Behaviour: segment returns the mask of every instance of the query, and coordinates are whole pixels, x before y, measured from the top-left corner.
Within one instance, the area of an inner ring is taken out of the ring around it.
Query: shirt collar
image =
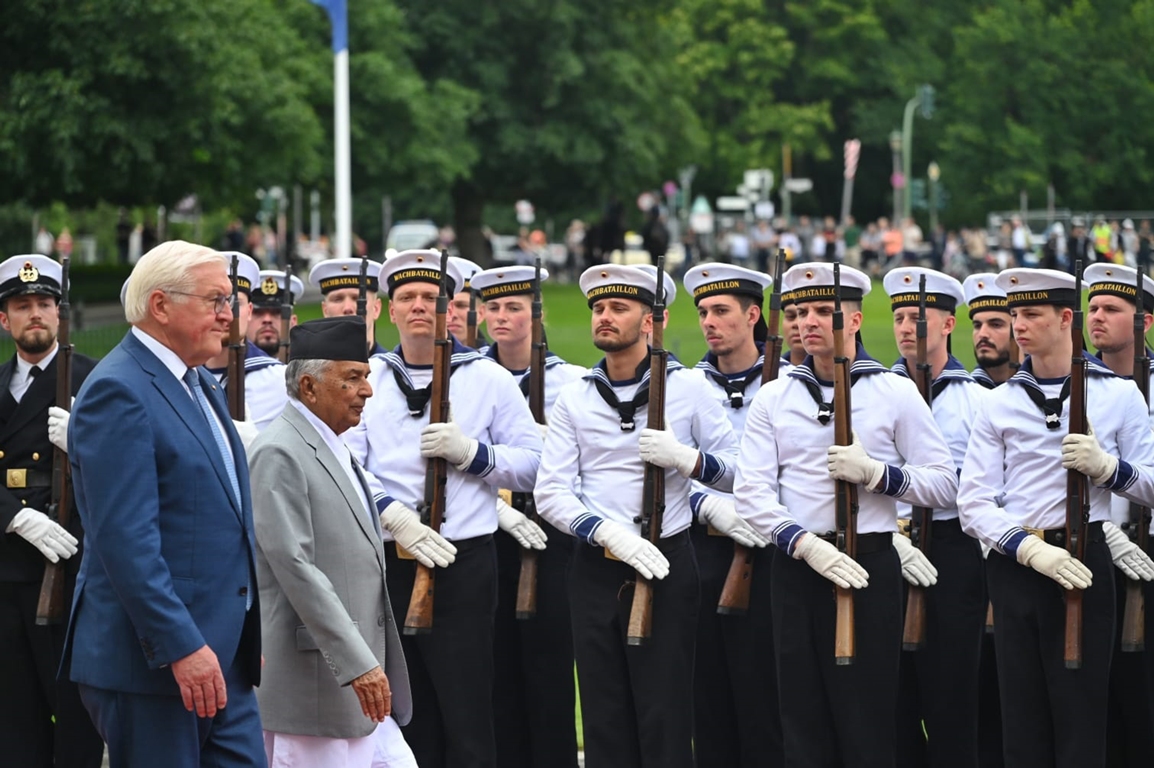
[[[295,407],[315,429],[339,461],[345,463],[350,461],[350,454],[345,444],[335,432],[300,401],[294,398],[289,398],[289,403]]]
[[[43,372],[54,359],[59,349],[59,343],[54,343],[52,350],[41,360],[34,364],[25,360],[18,354],[16,356],[16,371],[22,378],[27,378],[31,369],[35,365]]]
[[[153,353],[172,374],[175,378],[183,383],[184,377],[189,368],[172,349],[166,346],[160,341],[135,325],[131,330],[134,335],[149,351]]]

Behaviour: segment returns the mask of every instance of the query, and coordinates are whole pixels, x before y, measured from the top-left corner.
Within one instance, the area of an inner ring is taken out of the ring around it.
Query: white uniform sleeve
[[[572,390],[564,390],[557,398],[549,416],[550,424],[548,434],[545,440],[534,492],[538,513],[556,527],[576,534],[577,526],[583,523],[587,540],[591,541],[592,533],[602,519],[590,513],[578,497],[576,490],[580,472],[580,448],[574,421],[570,412],[570,399],[566,393]]]
[[[769,413],[777,399],[768,396],[768,389],[753,399],[746,421],[739,452],[733,489],[736,512],[761,534],[772,539],[777,546],[787,553],[791,553],[796,542],[805,531],[790,515],[779,499],[778,454],[775,424]]]
[[[540,433],[526,402],[514,379],[502,370],[500,376],[490,377],[486,384],[495,400],[495,412],[488,428],[489,443],[479,439],[478,450],[473,462],[465,471],[482,478],[490,485],[497,488],[506,488],[516,492],[528,492],[533,489],[541,459],[542,443]]]
[[[712,397],[704,377],[696,377],[698,381],[692,428],[693,436],[702,455],[701,471],[698,479],[703,484],[724,492],[732,491],[737,462],[738,446],[732,426],[720,402]]]
[[[894,429],[894,441],[896,449],[906,462],[901,468],[888,464],[882,492],[911,505],[935,508],[952,508],[955,504],[958,487],[958,475],[947,443],[929,407],[921,399],[915,398],[896,408],[897,419]],[[909,381],[909,390],[915,390],[913,383]]]
[[[1027,534],[1021,527],[1011,523],[997,502],[1003,495],[1005,480],[1004,469],[1006,458],[1005,445],[1000,431],[994,426],[990,417],[991,408],[985,407],[978,412],[972,429],[965,459],[961,473],[957,502],[960,523],[965,532],[987,546],[1014,557],[1017,546]]]
[[[1130,389],[1120,402],[1115,401],[1112,407],[1122,411],[1121,427],[1116,435],[1119,463],[1114,475],[1104,487],[1129,500],[1144,506],[1154,506],[1154,469],[1151,465],[1154,461],[1154,436],[1149,427],[1147,409],[1137,388]]]

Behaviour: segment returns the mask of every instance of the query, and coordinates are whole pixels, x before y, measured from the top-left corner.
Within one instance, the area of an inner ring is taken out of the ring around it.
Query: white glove
[[[74,536],[44,513],[31,508],[24,508],[17,513],[7,528],[7,532],[18,534],[38,549],[44,557],[53,563],[68,559],[78,551],[78,541]]]
[[[56,406],[50,406],[48,420],[48,436],[51,443],[57,448],[67,453],[67,433],[70,416],[70,412]]]
[[[394,501],[380,515],[381,526],[389,531],[400,545],[426,567],[446,567],[455,561],[456,547],[431,528],[421,523],[418,515],[399,501]]]
[[[622,524],[607,520],[603,520],[593,534],[594,541],[601,545],[617,558],[632,567],[642,576],[647,579],[663,579],[669,572],[669,562],[656,546]]]
[[[1035,535],[1029,535],[1017,549],[1017,559],[1020,564],[1027,566],[1054,580],[1067,589],[1086,589],[1092,584],[1092,573],[1087,566],[1072,556],[1066,549],[1051,545]]]
[[[1110,551],[1113,562],[1131,580],[1154,581],[1154,561],[1118,527],[1109,521],[1103,523],[1103,528],[1105,539]]]
[[[872,489],[881,481],[886,469],[886,464],[870,457],[862,445],[855,432],[850,446],[831,445],[827,453],[827,464],[829,473],[832,478],[864,486],[868,489]]]
[[[547,424],[537,424],[542,441],[546,440],[549,430],[549,428]]]
[[[247,420],[241,421],[233,420],[233,424],[236,430],[244,448],[248,450],[251,444],[258,436],[259,432],[255,424]]]
[[[912,585],[926,587],[936,584],[938,572],[936,568],[928,558],[905,536],[896,532],[893,536],[893,544],[899,555],[901,563],[903,577]]]
[[[528,549],[545,550],[547,537],[543,529],[525,515],[512,507],[502,499],[498,497],[497,502],[497,518],[500,529],[511,535],[523,548]]]
[[[1103,485],[1113,477],[1118,465],[1118,459],[1107,453],[1096,439],[1092,426],[1087,419],[1087,434],[1067,434],[1062,441],[1062,468],[1076,470],[1087,476],[1096,485]]]
[[[868,572],[850,556],[841,552],[832,544],[811,533],[806,533],[795,549],[793,557],[807,562],[814,570],[840,587],[860,589],[868,586]]]
[[[699,516],[702,521],[710,525],[736,542],[747,547],[764,547],[768,544],[768,540],[752,527],[736,513],[734,503],[731,499],[714,495],[706,495],[699,506]]]
[[[443,457],[459,469],[464,470],[471,464],[477,453],[479,444],[477,440],[465,436],[458,425],[452,421],[430,424],[421,429],[420,452],[424,458]]]
[[[680,443],[672,430],[666,427],[665,431],[647,428],[641,431],[639,443],[639,453],[642,460],[660,467],[676,469],[683,477],[690,478],[697,468],[701,455],[697,449]]]

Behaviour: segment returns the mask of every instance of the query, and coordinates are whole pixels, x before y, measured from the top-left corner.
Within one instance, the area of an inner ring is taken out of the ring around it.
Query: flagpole
[[[349,85],[347,0],[311,0],[314,4],[325,7],[332,24],[332,46],[334,54],[334,121],[336,218],[335,257],[348,259],[351,255],[352,237],[351,212],[352,208]]]

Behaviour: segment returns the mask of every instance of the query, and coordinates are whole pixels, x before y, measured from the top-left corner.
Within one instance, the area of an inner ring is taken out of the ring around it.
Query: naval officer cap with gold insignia
[[[231,268],[233,257],[237,257],[237,283],[238,291],[245,293],[251,297],[254,289],[260,282],[260,268],[258,263],[248,255],[233,251],[222,251],[221,253],[231,274]]]
[[[579,286],[586,296],[588,305],[591,309],[598,300],[613,298],[630,299],[641,303],[651,308],[655,302],[655,278],[638,267],[613,264],[604,264],[587,268],[579,278]],[[669,282],[665,282],[668,289]]]
[[[324,296],[335,290],[346,289],[354,289],[359,290],[362,261],[367,261],[366,278],[366,288],[368,292],[376,293],[379,288],[378,276],[381,270],[381,264],[375,261],[358,258],[336,258],[320,262],[311,269],[309,276],[309,282],[320,289]]]
[[[979,312],[994,311],[1009,313],[1005,290],[996,285],[997,273],[977,273],[968,276],[962,284],[965,300],[971,320]]]
[[[392,297],[398,287],[413,282],[424,282],[439,285],[442,277],[440,252],[433,250],[405,250],[388,259],[381,268],[380,279],[386,284],[388,296]],[[464,277],[450,257],[447,267],[447,275],[449,279],[448,292],[450,297],[464,289]]]
[[[834,301],[834,277],[833,264],[822,262],[810,262],[796,265],[787,270],[782,279],[783,286],[789,286],[790,302],[798,304],[815,301]],[[872,287],[869,277],[859,270],[844,265],[840,266],[840,288],[842,301],[861,301],[870,291]]]
[[[995,282],[997,286],[1006,292],[1008,309],[1012,310],[1018,307],[1038,305],[1051,305],[1068,308],[1073,308],[1080,303],[1081,297],[1076,294],[1074,276],[1062,271],[1048,269],[1012,268],[1000,272]]]
[[[472,286],[471,281],[474,276],[482,271],[480,266],[473,261],[457,256],[450,256],[449,261],[457,270],[463,279],[463,285],[458,281],[458,291],[465,290],[469,290]]]
[[[479,301],[486,302],[512,296],[533,294],[536,275],[535,267],[521,265],[497,268],[478,271],[471,279],[471,288],[478,293]],[[549,275],[548,270],[541,268],[541,281],[547,279]]]
[[[1083,273],[1083,287],[1087,290],[1090,299],[1102,295],[1114,296],[1124,299],[1132,304],[1136,303],[1137,285],[1137,269],[1128,266],[1102,263],[1096,263],[1087,267]],[[1143,274],[1143,312],[1154,312],[1154,280]]]
[[[664,303],[667,308],[672,305],[677,295],[676,281],[667,273],[664,274]],[[651,289],[655,294],[656,290],[656,281],[657,269],[655,265],[632,265],[632,268],[640,270],[647,275]]]
[[[258,307],[279,307],[285,303],[285,272],[280,270],[261,270],[259,274],[260,280],[257,290],[253,291],[250,298],[253,304]],[[304,283],[294,274],[291,279],[291,290],[294,303],[300,299],[304,292]]]
[[[62,266],[54,260],[39,254],[13,256],[0,263],[0,301],[5,301],[15,296],[31,294],[47,295],[59,299],[61,294]]]
[[[926,277],[926,308],[945,311],[952,315],[958,305],[964,303],[965,297],[962,285],[958,280],[944,273],[920,267],[900,267],[890,271],[883,280],[883,288],[890,297],[892,311],[908,307],[917,307],[920,303],[920,285],[922,276]]]

